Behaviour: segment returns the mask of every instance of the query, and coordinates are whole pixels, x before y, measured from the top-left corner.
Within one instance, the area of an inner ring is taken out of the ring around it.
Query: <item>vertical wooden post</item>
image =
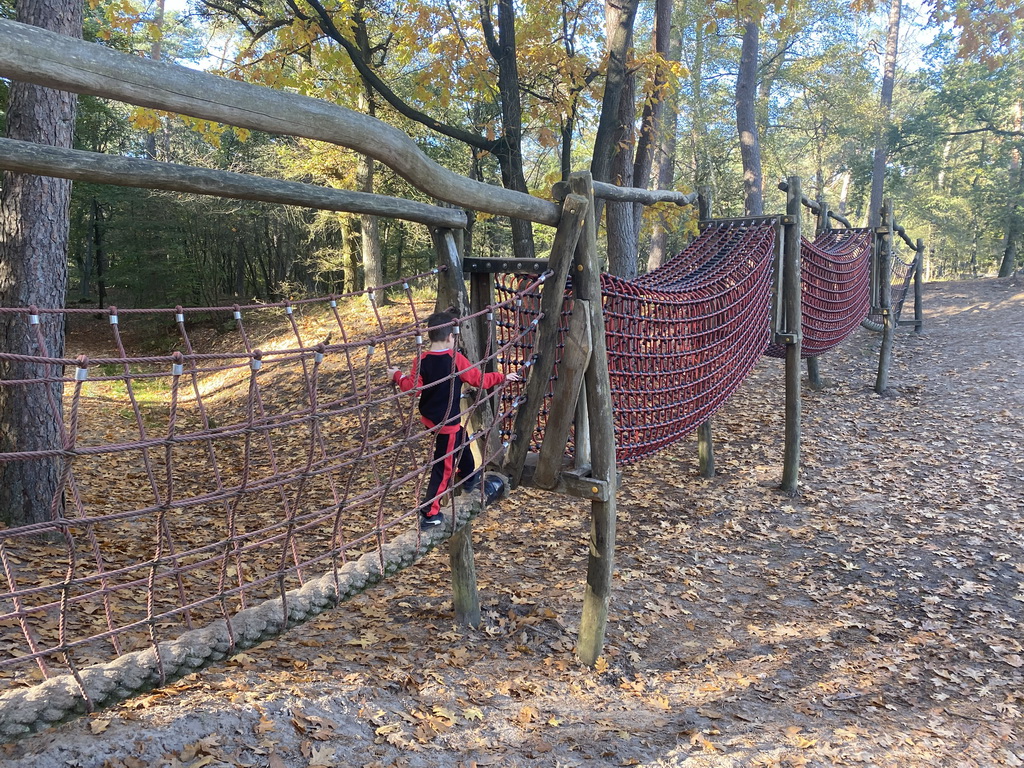
[[[892,206],[890,200],[884,200],[880,219],[882,226],[878,229],[881,237],[878,264],[879,286],[879,308],[882,316],[883,326],[878,369],[874,391],[878,394],[883,394],[887,388],[889,373],[891,365],[894,336],[894,320],[891,309],[891,264],[894,226]]]
[[[603,650],[614,566],[616,526],[616,470],[614,426],[597,247],[597,233],[593,205],[588,205],[584,229],[577,245],[573,284],[578,298],[589,302],[592,331],[592,354],[584,378],[590,421],[592,464],[592,478],[609,485],[608,501],[592,501],[590,543],[586,589],[577,644],[577,653],[582,663],[593,667]],[[569,184],[574,193],[593,201],[592,177],[588,171],[570,174]]]
[[[820,375],[819,356],[811,356],[806,359],[808,378],[808,384],[809,388],[816,391],[822,389],[823,387]]]
[[[916,241],[916,265],[914,277],[914,311],[915,325],[914,332],[920,334],[923,329],[923,277],[922,272],[925,255],[924,239],[918,238]]]
[[[783,341],[786,346],[785,371],[785,438],[782,489],[789,494],[797,494],[800,462],[801,440],[801,332],[801,268],[800,264],[802,199],[801,178],[794,176],[788,179],[786,220],[784,225],[785,237],[783,248],[782,301],[782,314],[785,330]]]
[[[549,407],[544,434],[533,482],[540,488],[554,489],[561,471],[570,429],[586,369],[592,352],[592,334],[589,301],[576,300],[564,342],[563,350],[558,371],[558,380]]]
[[[470,522],[453,533],[449,541],[449,556],[452,575],[453,605],[456,621],[461,624],[475,627],[479,625],[481,616],[472,542],[472,527]],[[431,231],[439,266],[444,268],[438,275],[437,307],[442,310],[452,305],[460,317],[468,316],[471,307],[462,266],[462,259],[453,230],[433,227]],[[465,352],[472,362],[478,362],[481,347],[476,326],[472,323],[465,323],[460,328],[460,335]]]
[[[513,429],[515,437],[508,449],[502,470],[509,478],[513,486],[519,485],[544,396],[554,368],[560,317],[564,301],[566,280],[584,223],[586,214],[590,207],[586,199],[578,195],[570,194],[565,198],[549,261],[549,268],[553,273],[543,285],[540,308],[542,315],[535,332],[534,349],[536,358],[526,385],[525,399],[518,407]]]
[[[711,420],[709,418],[699,426],[697,431],[698,443],[698,452],[699,472],[702,477],[709,478],[715,476],[714,451]]]
[[[577,399],[574,426],[574,467],[579,468],[591,466],[592,457],[590,433],[589,412],[586,390],[584,386],[579,392]]]
[[[709,478],[715,476],[713,434],[711,420],[709,419],[698,427],[697,435],[698,445],[698,458],[699,472],[702,477]],[[712,217],[712,190],[710,186],[699,186],[698,191],[698,199],[699,219],[709,221]]]
[[[829,231],[831,228],[828,215],[829,209],[826,201],[823,197],[818,199],[819,210],[816,218],[815,229],[815,237]]]
[[[700,220],[710,220],[712,217],[712,206],[713,202],[712,193],[712,187],[705,185],[697,187],[698,197],[698,215]]]

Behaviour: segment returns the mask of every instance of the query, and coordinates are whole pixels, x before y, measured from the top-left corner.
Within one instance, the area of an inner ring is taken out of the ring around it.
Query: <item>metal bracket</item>
[[[776,344],[789,345],[797,344],[800,340],[800,335],[795,333],[785,333],[777,332],[774,336],[774,340]]]

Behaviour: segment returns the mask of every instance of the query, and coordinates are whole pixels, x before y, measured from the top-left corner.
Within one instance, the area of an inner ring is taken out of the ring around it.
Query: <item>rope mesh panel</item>
[[[384,552],[397,537],[412,529],[432,457],[434,432],[422,427],[413,397],[398,391],[385,376],[386,366],[408,367],[424,345],[424,309],[415,302],[409,279],[385,287],[405,298],[394,305],[378,307],[373,292],[266,305],[157,310],[111,310],[96,320],[97,310],[0,309],[36,335],[36,355],[0,353],[1,387],[29,403],[63,385],[62,443],[40,450],[0,453],[0,462],[12,468],[56,462],[58,481],[49,521],[0,530],[0,675],[5,690],[19,689],[62,675],[73,677],[81,708],[94,706],[81,679],[89,666],[148,650],[156,672],[147,685],[162,684],[183,666],[165,659],[165,644],[184,633],[220,621],[230,650],[240,641],[239,614],[270,599],[289,617],[291,595],[325,572],[342,594],[340,573],[349,561],[371,556],[385,572]],[[96,326],[104,349],[93,358],[57,358],[46,350],[40,323],[65,321]],[[496,411],[494,425],[469,436],[485,455],[489,434],[515,415],[499,401],[500,387],[463,401],[467,420],[487,407]],[[154,327],[177,349],[167,354],[130,356],[128,339],[152,338]],[[482,366],[509,351],[489,345]],[[270,338],[267,327],[283,325],[291,336]],[[522,290],[536,293],[537,281],[525,281]],[[358,319],[343,313],[358,302]],[[215,344],[226,351],[197,352]],[[479,467],[498,456],[483,455]]]
[[[864,228],[829,231],[818,236],[813,242],[801,238],[801,358],[821,356],[841,343],[857,328],[867,315],[870,302],[871,229]],[[766,352],[770,357],[785,358],[785,346],[772,342]]]
[[[899,321],[906,298],[910,292],[910,288],[919,255],[915,254],[915,258],[907,262],[894,255],[890,259],[891,286],[890,291],[890,309],[895,322]],[[871,312],[866,319],[880,330],[883,323],[883,316],[878,312]]]
[[[762,221],[714,223],[675,258],[632,283],[603,273],[601,281],[616,438],[616,458],[619,465],[634,462],[682,439],[710,417],[729,398],[756,363],[769,343],[773,256],[775,244],[774,221]],[[512,352],[508,365],[521,365],[534,354],[532,333],[517,341],[508,336],[538,313],[539,294],[525,294],[520,305],[505,300],[498,324],[503,346]],[[525,277],[503,276],[496,285],[498,296],[511,296]],[[568,289],[561,319],[555,370],[573,301]],[[548,412],[543,406],[532,439],[534,448],[539,448]]]

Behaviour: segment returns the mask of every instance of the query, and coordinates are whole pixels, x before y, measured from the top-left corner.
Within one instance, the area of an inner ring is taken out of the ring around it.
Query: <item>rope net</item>
[[[411,283],[436,271],[360,294],[256,306],[123,311],[6,309],[37,341],[37,355],[0,354],[0,394],[29,404],[47,399],[61,417],[61,444],[42,450],[0,453],[8,469],[57,461],[59,474],[49,521],[0,530],[0,677],[6,690],[20,690],[55,676],[70,675],[86,708],[93,708],[81,670],[144,650],[156,655],[155,686],[171,677],[163,641],[218,621],[228,650],[252,635],[237,625],[239,613],[270,599],[290,621],[289,595],[323,573],[341,595],[341,574],[352,561],[368,558],[376,573],[385,573],[384,550],[405,533],[421,552],[416,516],[433,456],[434,432],[422,426],[414,398],[394,388],[384,370],[391,365],[407,370],[424,347],[423,321],[432,308],[415,299]],[[499,398],[501,387],[477,392],[462,403],[479,468],[498,457],[500,441],[487,439],[512,415]],[[87,326],[97,355],[72,359],[48,355],[41,326],[68,319],[70,347]],[[156,332],[173,351],[134,357],[126,351]],[[488,345],[482,366],[509,351]],[[374,297],[385,289],[398,300],[380,307]],[[521,290],[535,292],[538,281],[526,281]]]
[[[870,303],[870,273],[872,236],[869,228],[859,228],[829,231],[821,234],[813,242],[801,237],[801,358],[816,357],[831,351],[845,340],[867,316]],[[766,352],[770,357],[785,358],[785,346],[772,342]]]
[[[917,265],[917,259],[921,257],[915,253],[915,258],[908,262],[904,261],[894,254],[890,260],[890,311],[895,322],[899,321],[906,298],[910,292],[910,288]],[[881,313],[877,311],[873,311],[868,315],[867,320],[880,330],[884,319]]]
[[[775,237],[775,221],[769,220],[715,222],[675,258],[632,283],[604,273],[601,280],[618,464],[629,464],[683,439],[719,409],[753,368],[769,343]],[[522,293],[522,276],[503,276],[497,280],[496,293],[503,298],[497,324],[502,347],[513,354],[505,360],[509,366],[525,365],[534,355],[534,333],[515,338],[539,314],[540,293]],[[563,308],[554,379],[572,305],[572,291],[567,289]],[[539,449],[549,411],[543,406],[531,441]],[[516,395],[510,386],[505,397]],[[522,301],[511,300],[518,291]]]

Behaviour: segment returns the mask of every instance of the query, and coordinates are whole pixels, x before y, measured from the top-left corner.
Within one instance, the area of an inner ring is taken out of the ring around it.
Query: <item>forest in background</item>
[[[861,225],[867,222],[876,142],[885,143],[884,189],[906,231],[926,242],[926,280],[991,275],[1014,266],[1021,228],[1024,63],[1019,45],[1020,19],[997,10],[972,27],[964,7],[896,5],[898,42],[891,110],[880,106],[887,34],[893,31],[892,8],[843,0],[799,0],[755,9],[688,0],[631,2],[635,17],[619,24],[604,3],[543,0],[485,5],[439,2],[189,0],[188,7],[175,11],[162,0],[90,0],[85,7],[84,37],[119,50],[309,95],[374,115],[407,131],[433,160],[465,176],[543,196],[569,171],[591,167],[596,145],[615,146],[616,166],[602,169],[604,177],[624,185],[691,190],[707,186],[718,218],[752,213],[737,121],[742,62],[754,26],[753,102],[764,211],[782,210],[777,181],[790,174],[804,177],[804,192]],[[76,182],[73,187],[70,219],[68,304],[203,305],[355,290],[433,266],[433,249],[426,227],[396,220]],[[306,140],[253,133],[86,96],[79,97],[75,148],[414,198],[424,197],[391,170],[343,148]],[[642,271],[677,251],[695,229],[695,211],[662,204],[623,222],[609,210],[607,256],[613,273]],[[535,243],[540,256],[549,231],[478,214],[471,233],[474,256],[522,254]],[[608,86],[621,93],[619,132],[607,133]],[[622,80],[613,80],[616,49],[625,53]],[[16,19],[12,0],[0,0],[0,16]],[[0,104],[5,118],[8,83],[0,79]],[[737,12],[760,15],[757,25]]]

